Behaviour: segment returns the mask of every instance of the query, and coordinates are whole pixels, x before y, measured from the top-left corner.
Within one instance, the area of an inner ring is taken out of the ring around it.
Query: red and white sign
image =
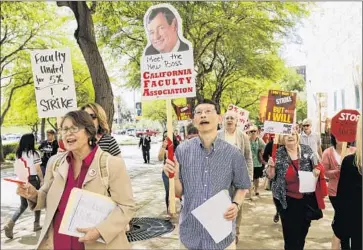
[[[332,118],[331,123],[331,133],[335,136],[338,141],[345,142],[354,142],[356,137],[357,128],[357,124],[360,116],[360,114],[357,110],[353,110],[343,109]]]
[[[14,172],[16,176],[15,178],[4,178],[4,180],[20,184],[24,184],[28,183],[28,179],[30,175],[30,169],[27,165],[27,162],[22,158],[18,159],[14,162]]]
[[[246,110],[235,105],[231,104],[230,104],[227,109],[228,111],[232,111],[236,113],[237,115],[237,125],[241,127],[243,130],[247,130],[249,126],[249,111]]]
[[[159,4],[149,8],[145,14],[144,19],[144,27],[147,37],[148,42],[145,48],[141,61],[141,89],[142,93],[141,98],[142,101],[194,97],[196,96],[195,76],[194,67],[194,61],[192,44],[183,37],[182,26],[182,21],[178,12],[171,4]],[[170,24],[167,20],[166,17],[172,20]]]

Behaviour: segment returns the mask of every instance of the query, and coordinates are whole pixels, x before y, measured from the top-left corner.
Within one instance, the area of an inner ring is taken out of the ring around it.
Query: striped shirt
[[[229,236],[217,244],[199,222],[191,213],[196,208],[201,205],[207,200],[218,193],[223,190],[229,190],[232,200],[232,188],[239,189],[248,189],[251,185],[244,157],[238,148],[219,138],[216,138],[209,153],[204,147],[199,137],[195,137],[179,145],[175,153],[177,159],[180,165],[180,172],[179,176],[183,189],[183,204],[180,216],[180,226],[179,230],[181,242],[189,249],[224,249],[230,245],[235,239],[235,221],[233,221],[232,232]]]
[[[121,153],[121,152],[120,148],[115,139],[115,138],[110,135],[104,134],[100,139],[98,142],[99,147],[104,151],[109,153],[114,156],[116,156]]]

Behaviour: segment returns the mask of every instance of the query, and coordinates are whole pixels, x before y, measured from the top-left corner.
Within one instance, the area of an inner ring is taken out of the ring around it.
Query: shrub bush
[[[18,143],[11,143],[3,145],[3,152],[5,159],[6,157],[9,153],[13,153],[15,154],[16,149],[18,145]]]
[[[6,156],[6,160],[14,161],[16,157],[15,153],[8,153]]]

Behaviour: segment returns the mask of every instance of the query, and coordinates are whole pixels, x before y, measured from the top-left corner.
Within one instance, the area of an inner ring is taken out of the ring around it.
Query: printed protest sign
[[[63,116],[68,112],[77,109],[77,105],[75,88],[72,68],[70,50],[68,49],[49,49],[45,50],[36,50],[31,52],[31,60],[33,72],[34,85],[39,117],[42,118]]]
[[[235,105],[231,104],[230,104],[227,109],[228,111],[232,111],[236,113],[237,115],[237,126],[241,127],[243,131],[244,130],[247,130],[249,126],[249,111],[246,110]]]
[[[296,93],[292,92],[283,91],[277,90],[270,90],[269,92],[264,125],[264,132],[269,133],[287,134],[291,134],[293,126],[294,119],[294,115],[296,103]]]
[[[192,113],[190,107],[190,105],[186,105],[188,106],[178,106],[177,109],[177,117],[179,121],[184,120],[188,120],[192,119]]]
[[[179,14],[175,8],[168,4],[161,4],[150,7],[147,11],[144,17],[144,26],[148,41],[141,59],[141,80],[142,100],[171,99],[183,97],[194,97],[196,93],[194,67],[193,51],[192,44],[183,37],[182,26],[182,22]]]

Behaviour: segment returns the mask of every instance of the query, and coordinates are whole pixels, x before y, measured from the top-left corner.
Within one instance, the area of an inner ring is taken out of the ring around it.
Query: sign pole
[[[341,161],[343,161],[343,159],[346,155],[347,147],[347,142],[342,142],[341,158]]]
[[[173,161],[174,151],[173,144],[172,146],[173,140],[173,133],[172,112],[172,108],[171,99],[167,99],[166,101],[167,119],[167,135],[169,139],[168,150],[168,159]],[[169,211],[172,215],[176,214],[175,195],[175,185],[174,174],[170,174],[169,177]],[[169,146],[171,143],[171,147]]]

